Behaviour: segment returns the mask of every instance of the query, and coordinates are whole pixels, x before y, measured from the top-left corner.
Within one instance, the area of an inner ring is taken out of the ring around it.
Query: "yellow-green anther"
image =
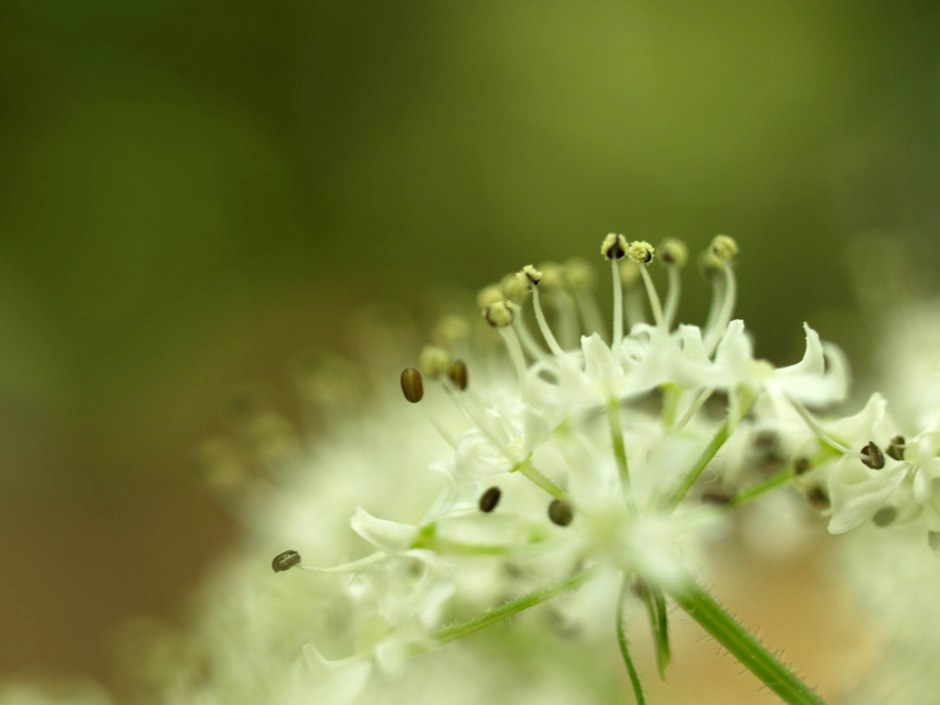
[[[648,264],[653,261],[655,254],[655,248],[649,242],[643,241],[633,241],[628,246],[626,250],[626,255],[629,260],[636,264]]]
[[[714,237],[711,243],[709,250],[715,257],[723,263],[731,263],[739,251],[739,247],[735,239],[727,235],[718,234]]]
[[[436,379],[447,373],[450,363],[450,355],[443,348],[436,346],[426,346],[422,351],[419,357],[419,367],[423,374],[432,379]]]
[[[600,251],[603,256],[610,260],[620,260],[626,255],[628,245],[626,239],[622,234],[610,233],[604,239],[601,245]]]
[[[668,238],[659,245],[658,251],[661,262],[666,265],[681,268],[685,266],[688,256],[688,250],[685,244],[680,240],[673,238]]]

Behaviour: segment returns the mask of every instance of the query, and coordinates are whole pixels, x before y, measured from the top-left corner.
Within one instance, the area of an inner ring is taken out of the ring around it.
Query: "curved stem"
[[[788,705],[825,705],[825,701],[771,653],[689,575],[677,587],[667,588],[672,598],[720,644]]]
[[[617,604],[616,625],[617,638],[623,660],[629,676],[637,705],[645,705],[645,698],[641,682],[629,651],[629,647],[624,624],[624,611],[627,592],[629,588],[629,576],[625,574],[622,582]]]
[[[528,594],[506,603],[475,618],[468,621],[440,629],[434,635],[434,639],[439,643],[447,643],[463,637],[485,628],[524,610],[542,603],[566,592],[576,589],[590,580],[596,574],[592,568],[575,574],[555,584]]]

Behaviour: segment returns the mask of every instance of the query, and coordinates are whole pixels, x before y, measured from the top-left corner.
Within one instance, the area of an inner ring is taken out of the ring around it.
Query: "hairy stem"
[[[434,639],[439,643],[447,643],[461,638],[499,622],[517,613],[547,601],[564,593],[576,589],[590,580],[595,574],[595,570],[586,570],[577,573],[555,584],[528,594],[504,604],[468,621],[440,629],[434,635]]]
[[[666,588],[672,598],[720,644],[788,705],[826,705],[822,698],[783,664],[770,652],[690,576],[686,576],[677,588]]]
[[[624,624],[624,612],[626,597],[629,587],[629,575],[624,575],[617,604],[616,625],[617,638],[622,657],[630,679],[637,705],[645,705],[645,698],[641,682],[629,651],[629,647]]]

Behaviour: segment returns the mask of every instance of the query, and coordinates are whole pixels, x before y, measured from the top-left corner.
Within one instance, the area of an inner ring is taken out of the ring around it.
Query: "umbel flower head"
[[[686,246],[672,239],[658,247],[610,233],[599,248],[611,271],[613,316],[608,326],[601,318],[590,267],[582,260],[526,267],[479,292],[480,319],[502,343],[503,354],[481,353],[470,343],[467,324],[449,318],[415,362],[398,375],[399,392],[333,429],[333,440],[290,460],[282,482],[245,506],[255,551],[268,551],[264,578],[261,560],[230,567],[241,588],[215,596],[200,628],[198,669],[180,669],[169,702],[231,703],[306,703],[401,702],[423,691],[407,678],[431,659],[461,659],[468,652],[449,644],[517,615],[526,634],[528,610],[545,602],[557,628],[577,632],[595,648],[620,652],[633,697],[644,702],[641,680],[627,644],[625,622],[634,603],[646,611],[660,675],[665,676],[671,660],[668,603],[674,601],[788,704],[823,702],[708,595],[698,582],[711,536],[731,529],[727,519],[740,506],[788,486],[827,515],[832,534],[865,525],[916,527],[940,548],[936,485],[940,433],[933,428],[903,437],[876,395],[859,414],[824,420],[816,413],[847,399],[848,367],[841,352],[805,324],[803,358],[782,368],[754,357],[750,335],[735,313],[737,242],[725,235],[716,236],[702,260],[714,294],[704,325],[676,324]],[[668,289],[662,300],[648,270],[653,265],[666,268]],[[496,683],[507,656],[490,653],[485,671]],[[469,703],[483,700],[485,683],[473,675],[466,691]],[[563,701],[564,689],[549,688],[537,702]],[[561,655],[561,659],[583,659],[584,652]]]

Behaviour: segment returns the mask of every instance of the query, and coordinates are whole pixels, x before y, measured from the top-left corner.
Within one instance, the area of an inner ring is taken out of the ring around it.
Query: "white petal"
[[[388,553],[398,553],[406,550],[411,547],[419,531],[415,526],[382,519],[373,516],[359,506],[350,521],[351,528],[361,537],[378,548]]]
[[[829,480],[829,492],[832,514],[827,530],[833,534],[840,534],[857,527],[870,520],[902,482],[906,474],[906,469],[901,464],[879,470],[872,470],[866,467],[857,459],[845,457],[837,461],[831,472]]]

